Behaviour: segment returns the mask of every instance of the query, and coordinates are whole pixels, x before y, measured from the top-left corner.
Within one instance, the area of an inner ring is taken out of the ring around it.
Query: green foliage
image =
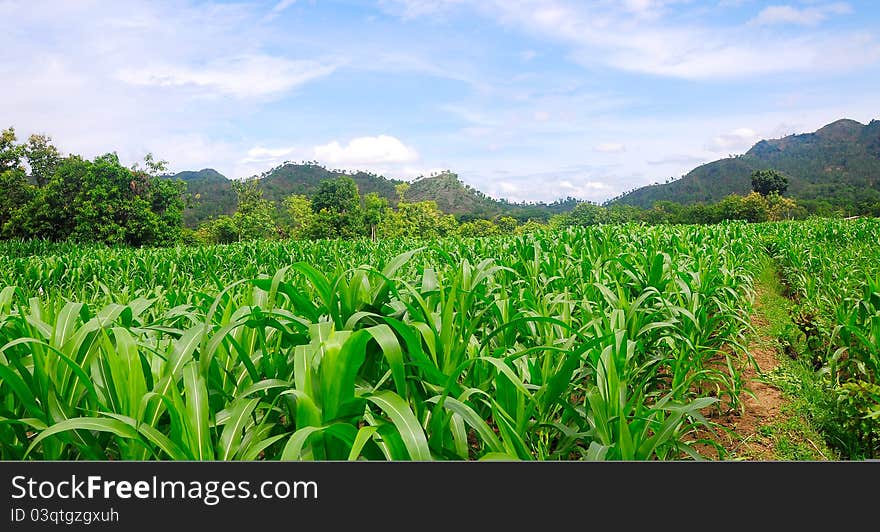
[[[529,234],[541,231],[546,231],[551,227],[547,224],[544,224],[535,220],[530,219],[517,227],[515,233],[518,235],[522,235]]]
[[[608,222],[607,210],[603,207],[590,202],[580,202],[567,216],[567,221],[562,225],[573,226],[590,226]]]
[[[453,214],[460,222],[475,219],[495,219],[501,216],[509,216],[521,223],[531,219],[545,223],[552,215],[569,212],[578,201],[571,197],[551,202],[527,202],[515,203],[502,199],[493,199],[465,184],[454,173],[446,172],[419,177],[411,183],[392,179],[366,172],[349,173],[327,169],[313,162],[298,163],[285,163],[257,176],[265,197],[275,205],[278,223],[283,228],[289,225],[283,204],[283,199],[292,194],[313,198],[323,181],[346,177],[352,179],[356,184],[360,197],[364,198],[371,193],[387,200],[390,207],[395,208],[398,202],[436,201],[439,209],[448,214]],[[232,181],[211,169],[183,172],[165,177],[181,179],[187,183],[191,201],[184,212],[186,227],[194,228],[203,222],[223,214],[232,215],[235,211],[235,196],[231,187]]]
[[[5,151],[1,158],[11,162],[15,156],[26,159],[32,175],[25,176],[21,158],[12,168],[1,173],[3,205],[0,209],[0,234],[6,238],[36,238],[52,240],[70,239],[81,242],[97,242],[110,245],[163,246],[178,243],[181,239],[181,224],[185,183],[158,178],[157,172],[163,168],[164,162],[154,161],[149,153],[145,159],[147,169],[127,168],[121,165],[116,154],[107,154],[88,161],[76,156],[61,158],[46,136],[32,135],[26,145],[11,147],[15,136],[4,135]]]
[[[356,183],[349,177],[343,176],[321,182],[316,193],[311,200],[311,205],[314,215],[311,224],[303,231],[310,239],[356,238],[364,235],[364,215]]]
[[[364,229],[362,211],[359,209],[352,211],[340,212],[323,209],[314,213],[310,224],[304,227],[302,232],[308,239],[351,239],[364,237]]]
[[[496,236],[502,234],[500,228],[490,220],[481,219],[477,219],[461,223],[457,230],[457,234],[464,237],[483,237]]]
[[[658,201],[669,200],[683,205],[716,203],[731,194],[746,195],[751,191],[751,176],[756,171],[772,168],[788,177],[787,194],[807,209],[809,214],[822,216],[837,215],[845,216],[867,214],[869,206],[880,201],[880,182],[876,178],[880,171],[880,120],[873,120],[866,125],[850,120],[840,120],[811,133],[788,136],[780,139],[760,141],[744,154],[730,157],[699,166],[678,179],[671,179],[665,183],[646,186],[629,192],[611,201],[648,209]]]
[[[253,179],[233,182],[233,188],[237,198],[237,209],[232,218],[237,234],[237,240],[270,239],[276,236],[277,232],[273,217],[274,208],[270,202],[263,198],[263,192],[257,180]]]
[[[239,240],[239,232],[235,220],[230,216],[222,215],[213,220],[203,223],[195,233],[196,237],[199,242],[209,244],[228,244]]]
[[[751,174],[751,182],[752,190],[760,194],[765,197],[773,193],[781,195],[788,189],[788,178],[776,170],[770,169],[768,170],[757,170]]]
[[[311,202],[305,195],[293,194],[284,199],[283,203],[288,221],[287,232],[288,236],[298,239],[304,238],[307,233],[308,229],[314,222],[314,214],[312,208]]]
[[[356,183],[349,177],[337,177],[337,178],[325,180],[320,183],[317,192],[311,197],[312,207],[313,211],[317,213],[324,209],[329,212],[342,213],[347,213],[354,212],[360,209],[360,198]]]
[[[795,304],[793,319],[803,339],[805,361],[824,378],[823,384],[828,390],[828,410],[832,413],[821,420],[829,442],[850,458],[880,458],[880,309],[880,254],[875,246],[865,244],[880,241],[880,222],[876,219],[859,220],[814,220],[797,224],[792,223],[770,224],[765,231],[765,246],[779,265],[782,278]]]
[[[0,172],[16,169],[22,167],[21,160],[24,154],[25,147],[16,143],[17,138],[13,127],[0,131]]]
[[[516,218],[510,216],[504,215],[506,216],[499,216],[492,220],[497,227],[501,234],[515,234],[518,224]]]
[[[381,221],[384,214],[388,208],[388,200],[375,193],[369,193],[364,198],[364,218],[365,222],[370,229],[370,236],[372,240],[376,240],[378,225]]]
[[[742,220],[750,222],[760,222],[767,221],[768,217],[767,203],[763,196],[757,193],[752,193],[746,196],[741,196],[734,194],[726,197],[716,205],[717,214],[721,219],[738,220]]]
[[[41,187],[46,185],[48,181],[55,172],[61,160],[61,156],[55,146],[51,144],[51,140],[47,135],[33,134],[28,139],[27,145],[24,148],[24,155],[27,160],[31,175],[37,186]]]
[[[395,191],[398,201],[401,202],[405,201],[405,197],[407,192],[410,188],[411,184],[404,182],[395,185]]]
[[[0,170],[0,236],[8,238],[18,233],[17,228],[19,221],[13,221],[24,206],[30,202],[34,194],[34,187],[28,183],[25,172],[20,168],[12,168],[5,170]]]
[[[715,226],[649,227],[611,224],[489,239],[445,238],[426,242],[412,239],[236,242],[229,245],[135,250],[32,241],[0,242],[0,308],[0,459],[119,460],[673,460],[699,457],[692,443],[710,424],[702,414],[717,408],[723,413],[739,407],[744,336],[759,236],[755,225],[732,223]]]
[[[457,228],[458,224],[452,215],[445,214],[438,209],[436,203],[432,201],[411,202],[399,202],[396,210],[387,210],[379,223],[377,230],[380,238],[407,238],[430,239],[453,234]]]

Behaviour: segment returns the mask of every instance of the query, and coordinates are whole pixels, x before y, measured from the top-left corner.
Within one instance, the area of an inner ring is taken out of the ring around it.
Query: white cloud
[[[757,132],[749,128],[736,128],[738,129],[714,137],[710,143],[708,149],[718,152],[734,150],[740,150],[751,147],[754,143],[760,140]]]
[[[489,116],[483,110],[474,110],[465,106],[448,104],[439,107],[440,110],[447,112],[457,117],[471,125],[478,126],[494,126],[498,124],[497,120]]]
[[[626,148],[624,144],[620,143],[604,142],[606,143],[601,143],[594,148],[595,151],[605,153],[618,153],[626,151]]]
[[[288,157],[296,152],[298,148],[292,147],[272,148],[268,148],[261,146],[255,146],[247,151],[247,155],[240,161],[242,164],[257,163],[275,163],[279,162],[284,158]]]
[[[434,15],[442,12],[453,6],[465,3],[469,0],[380,0],[380,4],[394,14],[398,14],[405,19],[409,19],[427,15]]]
[[[792,24],[806,26],[814,26],[825,20],[831,15],[837,15],[848,14],[852,12],[852,7],[845,3],[833,3],[811,7],[800,8],[789,5],[775,5],[764,8],[750,23],[758,25]]]
[[[773,73],[837,71],[877,62],[880,57],[880,45],[873,34],[854,35],[850,33],[832,34],[781,35],[757,32],[756,24],[718,26],[700,22],[700,18],[690,17],[672,22],[666,18],[668,5],[688,0],[640,0],[593,2],[576,2],[572,0],[522,0],[515,2],[500,0],[468,0],[475,11],[495,20],[503,26],[570,46],[570,57],[588,67],[603,65],[622,70],[690,80],[745,78]],[[806,20],[849,12],[851,8],[846,3],[830,3],[796,10],[795,14]],[[449,2],[431,3],[432,10],[412,10],[409,16],[432,15],[448,7]],[[397,5],[409,5],[413,0],[395,0]]]
[[[271,12],[276,14],[280,13],[295,4],[297,0],[281,0],[272,8]]]
[[[662,9],[668,5],[678,3],[687,2],[690,0],[623,0],[623,6],[625,10],[639,17],[655,17],[659,15]]]
[[[218,141],[197,133],[186,134],[171,134],[152,138],[144,141],[143,145],[138,148],[126,148],[120,155],[129,160],[140,160],[147,152],[152,153],[159,159],[167,161],[169,166],[169,171],[197,170],[210,167],[216,168],[218,163],[223,162],[236,147],[225,141]]]
[[[286,92],[310,81],[331,74],[337,67],[308,60],[291,60],[283,58],[263,55],[242,55],[215,60],[202,67],[163,64],[147,66],[143,68],[122,68],[117,74],[118,79],[131,85],[166,87],[193,87],[239,98],[248,98],[270,96]]]
[[[313,152],[317,159],[332,165],[362,165],[366,166],[393,163],[406,163],[419,160],[419,156],[416,150],[406,145],[395,137],[387,135],[356,137],[343,146],[335,140],[327,144],[314,147]]]

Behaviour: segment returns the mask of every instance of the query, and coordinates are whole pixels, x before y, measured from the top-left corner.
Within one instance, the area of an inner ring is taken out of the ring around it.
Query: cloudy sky
[[[286,161],[318,161],[334,169],[364,169],[405,180],[447,168],[484,193],[517,201],[549,201],[568,196],[600,202],[639,186],[679,176],[699,164],[747,150],[756,140],[810,131],[844,116],[866,123],[880,115],[880,7],[876,1],[777,0],[302,0],[244,1],[0,0],[0,127],[14,126],[20,138],[35,132],[49,134],[62,151],[90,157],[115,150],[127,165],[151,152],[175,171],[211,167],[234,179],[257,174]]]

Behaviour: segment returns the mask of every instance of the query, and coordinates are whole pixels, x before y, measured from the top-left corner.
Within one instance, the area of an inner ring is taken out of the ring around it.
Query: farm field
[[[0,242],[0,460],[702,460],[701,447],[718,446],[715,417],[742,412],[749,385],[743,374],[752,362],[748,346],[757,278],[768,259],[776,265],[792,309],[793,327],[778,339],[811,368],[827,402],[818,423],[831,444],[847,458],[878,457],[880,405],[880,250],[880,219],[716,224],[712,225],[603,225],[489,238],[252,242],[213,246],[129,249],[30,242]]]

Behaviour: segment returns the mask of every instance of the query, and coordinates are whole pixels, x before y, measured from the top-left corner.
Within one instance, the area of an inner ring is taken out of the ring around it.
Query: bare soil
[[[747,347],[758,367],[758,371],[751,363],[743,363],[743,377],[746,389],[752,393],[743,392],[740,396],[743,408],[722,413],[715,409],[706,411],[707,419],[722,426],[715,436],[702,431],[700,437],[710,438],[718,442],[731,456],[754,461],[769,461],[775,459],[774,449],[768,440],[762,437],[759,432],[760,427],[773,423],[780,414],[780,409],[784,402],[784,397],[778,389],[762,381],[761,375],[770,372],[779,365],[779,359],[783,354],[774,349],[765,346],[773,345],[769,338],[761,337],[753,339]],[[699,444],[695,446],[698,452],[709,459],[720,459],[717,449],[707,444]],[[750,317],[751,324],[757,330],[762,330],[767,323],[758,311]]]

